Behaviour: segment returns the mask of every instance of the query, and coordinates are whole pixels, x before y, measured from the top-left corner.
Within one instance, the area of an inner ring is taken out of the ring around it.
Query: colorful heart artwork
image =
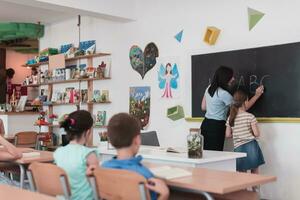
[[[142,49],[139,46],[135,45],[133,45],[130,49],[129,57],[132,68],[136,71],[141,75],[142,79],[144,78],[146,73],[154,67],[156,63],[156,59],[159,55],[158,49],[156,45],[152,42],[151,41],[145,48],[143,53]]]

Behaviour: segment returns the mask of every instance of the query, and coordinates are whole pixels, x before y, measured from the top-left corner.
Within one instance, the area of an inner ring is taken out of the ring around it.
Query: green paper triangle
[[[248,15],[249,27],[249,31],[260,21],[265,14],[261,12],[251,8],[248,8]]]

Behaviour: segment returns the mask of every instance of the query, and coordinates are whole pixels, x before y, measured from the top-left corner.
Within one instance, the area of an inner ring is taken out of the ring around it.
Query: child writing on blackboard
[[[226,137],[233,137],[234,149],[235,152],[240,152],[247,153],[247,157],[237,159],[237,171],[243,172],[247,172],[247,170],[251,170],[251,174],[252,173],[258,174],[258,167],[265,163],[263,155],[261,150],[256,139],[259,137],[260,133],[257,125],[257,121],[254,115],[250,113],[246,112],[246,108],[245,103],[248,98],[247,94],[243,90],[239,90],[234,93],[233,102],[230,108],[230,114],[227,120],[226,125]]]

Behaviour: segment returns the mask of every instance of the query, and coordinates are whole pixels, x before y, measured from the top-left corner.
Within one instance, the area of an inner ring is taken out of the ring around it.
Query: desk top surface
[[[276,181],[276,177],[274,176],[257,175],[255,174],[234,172],[223,171],[200,168],[192,168],[186,167],[176,166],[176,168],[181,168],[185,170],[190,171],[193,175],[184,177],[165,180],[169,187],[170,186],[176,187],[193,190],[197,190],[204,191],[217,194],[226,194],[232,192],[238,191],[254,186]],[[160,167],[165,165],[146,162],[145,161],[145,165],[150,168]]]
[[[203,154],[203,158],[199,159],[192,159],[188,158],[187,152],[180,151],[182,152],[180,153],[172,153],[166,152],[166,148],[161,147],[145,146],[141,146],[140,150],[139,151],[139,155],[141,155],[146,159],[160,160],[174,162],[180,162],[194,164],[199,164],[215,162],[229,160],[244,157],[246,157],[246,153],[227,152],[223,151],[212,151],[204,150]],[[98,147],[100,154],[107,155],[116,155],[116,150],[108,150],[107,147]]]
[[[13,199],[32,200],[54,200],[57,198],[37,193],[26,190],[21,189],[14,187],[6,185],[0,185],[0,195],[1,199]]]
[[[41,154],[37,156],[28,157],[24,157],[13,162],[15,162],[21,164],[29,164],[33,162],[52,162],[54,160],[53,156],[53,152],[47,151],[40,151],[28,148],[17,148],[20,149],[23,153],[30,152],[38,152]]]

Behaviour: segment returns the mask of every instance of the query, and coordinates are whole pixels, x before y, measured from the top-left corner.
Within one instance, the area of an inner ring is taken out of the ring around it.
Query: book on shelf
[[[93,102],[100,102],[101,100],[101,91],[99,90],[94,90],[93,93]]]
[[[109,90],[102,90],[101,93],[101,102],[105,102],[109,101]]]
[[[106,124],[106,111],[98,111],[96,115],[95,126],[105,126]]]
[[[65,95],[64,102],[67,103],[74,103],[74,88],[72,87],[68,88],[66,88],[66,93],[65,91],[66,94]]]
[[[88,90],[86,89],[82,89],[81,92],[81,99],[80,99],[82,103],[87,103],[88,101]]]

